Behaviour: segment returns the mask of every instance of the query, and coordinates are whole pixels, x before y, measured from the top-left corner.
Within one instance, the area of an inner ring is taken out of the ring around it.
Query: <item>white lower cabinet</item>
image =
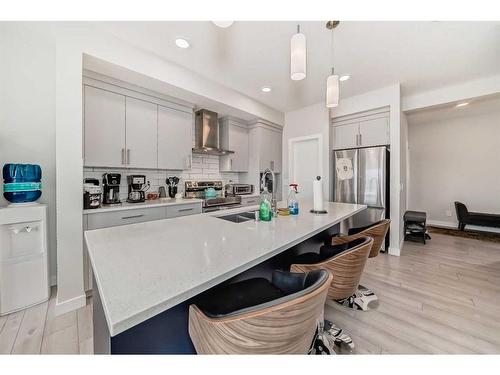
[[[201,203],[196,203],[192,204],[188,204],[173,206],[167,206],[166,213],[166,218],[168,219],[173,218],[201,213],[202,212],[202,208]]]
[[[117,226],[137,223],[141,222],[159,220],[165,218],[165,207],[150,208],[133,209],[93,214],[88,214],[88,230],[104,228]]]

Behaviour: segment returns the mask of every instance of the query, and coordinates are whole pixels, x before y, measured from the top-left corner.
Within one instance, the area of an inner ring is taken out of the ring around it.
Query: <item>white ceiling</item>
[[[102,31],[108,32],[125,41],[174,62],[281,111],[289,111],[324,100],[326,80],[332,65],[331,31],[326,29],[324,21],[300,22],[302,31],[307,37],[308,57],[307,78],[302,81],[292,81],[289,77],[289,43],[298,22],[239,21],[226,29],[218,28],[208,21],[170,22],[107,22],[94,25]],[[483,77],[500,74],[500,26],[498,22],[363,22],[351,21],[342,23],[335,29],[334,50],[335,70],[340,74],[349,73],[352,78],[341,84],[341,97],[347,97],[400,82],[404,94],[411,94]],[[178,49],[173,41],[178,37],[184,37],[192,43],[190,49]],[[272,86],[273,92],[266,94],[260,90],[263,85]]]

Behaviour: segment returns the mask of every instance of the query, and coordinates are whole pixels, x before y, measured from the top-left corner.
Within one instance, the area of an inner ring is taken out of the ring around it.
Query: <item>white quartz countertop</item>
[[[87,209],[83,210],[83,214],[90,214],[116,211],[136,209],[145,208],[149,208],[165,206],[169,206],[199,203],[201,204],[204,200],[192,198],[183,198],[179,199],[165,198],[160,199],[152,200],[139,203],[133,203],[123,202],[119,204],[102,206],[96,209]]]
[[[95,230],[85,232],[85,237],[94,275],[100,294],[110,334],[114,336],[208,289],[256,265],[365,209],[365,205],[325,202],[328,214],[316,215],[309,212],[313,204],[300,201],[300,213],[296,216],[279,216],[270,222],[257,222],[253,220],[241,223],[235,223],[217,218],[230,212],[224,211],[201,214]],[[248,212],[249,206],[229,211]],[[277,206],[285,206],[284,201]]]

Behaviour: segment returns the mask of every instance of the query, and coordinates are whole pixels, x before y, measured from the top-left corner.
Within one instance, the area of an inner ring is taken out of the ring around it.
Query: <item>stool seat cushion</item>
[[[285,293],[264,278],[254,278],[218,287],[200,296],[195,304],[208,316],[217,317],[229,314],[236,311],[269,302],[285,296]]]
[[[426,212],[414,211],[406,211],[404,215],[404,221],[411,222],[425,222],[426,220]]]
[[[364,241],[364,237],[358,238],[344,244],[332,245],[327,244],[320,247],[320,253],[310,252],[301,254],[293,258],[293,264],[314,264],[322,262],[327,260],[349,249],[359,245]]]

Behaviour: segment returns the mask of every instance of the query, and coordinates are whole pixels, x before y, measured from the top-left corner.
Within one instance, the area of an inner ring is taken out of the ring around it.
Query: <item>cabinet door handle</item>
[[[179,209],[178,212],[184,212],[191,211],[194,209],[192,208],[186,208],[184,209]]]
[[[126,164],[130,164],[130,149],[127,149],[126,160]]]
[[[128,219],[139,218],[144,216],[144,214],[138,214],[140,215],[135,215],[122,217],[123,220]]]
[[[230,170],[232,170],[233,166],[233,162],[232,164],[233,161],[231,157],[229,160],[230,160]]]
[[[360,132],[359,137],[359,144],[361,147],[362,143],[362,135]]]
[[[271,161],[270,164],[270,168],[273,172],[274,170],[274,161]]]
[[[125,157],[125,150],[123,147],[121,150],[121,164],[126,164]]]

